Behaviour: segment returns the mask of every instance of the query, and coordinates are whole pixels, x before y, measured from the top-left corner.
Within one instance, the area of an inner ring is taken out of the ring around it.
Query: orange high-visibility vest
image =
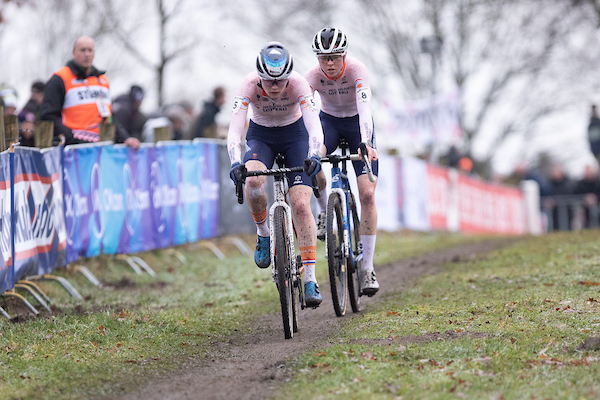
[[[84,79],[79,79],[67,65],[55,73],[63,80],[65,87],[65,96],[62,113],[62,120],[64,125],[71,129],[75,138],[90,142],[97,142],[99,139],[99,123],[112,114],[112,109],[109,91],[109,84],[104,74],[97,76],[90,76]]]

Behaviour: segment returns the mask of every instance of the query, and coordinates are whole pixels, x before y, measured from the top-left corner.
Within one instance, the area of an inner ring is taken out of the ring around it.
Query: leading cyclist
[[[235,96],[233,111],[228,133],[228,152],[232,166],[230,175],[234,183],[241,179],[241,161],[249,171],[269,169],[273,166],[275,154],[280,153],[284,156],[287,168],[306,165],[306,173],[288,173],[289,197],[293,213],[305,276],[305,301],[307,306],[316,308],[322,301],[315,274],[316,246],[316,225],[310,207],[312,193],[311,180],[321,169],[318,155],[323,141],[323,134],[312,92],[305,78],[293,70],[293,59],[287,48],[279,42],[270,42],[262,48],[256,62],[257,71],[249,73],[240,85]],[[267,198],[265,192],[266,176],[247,177],[245,191],[249,208],[257,227],[258,236],[254,262],[261,268],[267,268],[270,264],[270,231],[267,220]],[[246,137],[246,149],[242,159],[242,141],[248,109],[253,109]]]
[[[369,86],[368,73],[364,64],[357,60],[347,56],[348,41],[346,36],[340,29],[330,28],[323,28],[314,37],[312,47],[319,62],[304,75],[312,89],[319,93],[321,101],[320,117],[324,135],[324,148],[320,154],[330,154],[336,150],[340,138],[346,138],[351,153],[360,153],[359,146],[361,142],[366,143],[369,159],[372,163],[373,174],[377,177],[378,171],[377,155],[371,107],[371,92]],[[380,289],[374,272],[373,259],[376,240],[377,213],[374,196],[376,182],[370,182],[363,161],[354,161],[353,165],[356,174],[361,206],[360,229],[363,252],[362,293],[371,297]],[[321,172],[318,176],[321,195],[317,202],[319,207],[317,234],[320,240],[325,240],[325,212],[327,203],[325,174]]]

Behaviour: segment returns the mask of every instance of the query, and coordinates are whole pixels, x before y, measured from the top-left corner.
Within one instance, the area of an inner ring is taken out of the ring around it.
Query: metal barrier
[[[545,196],[541,198],[541,208],[547,222],[546,227],[546,232],[558,231],[579,230],[588,228],[592,229],[600,227],[599,204],[597,200],[590,203],[588,195],[558,195],[556,196]]]

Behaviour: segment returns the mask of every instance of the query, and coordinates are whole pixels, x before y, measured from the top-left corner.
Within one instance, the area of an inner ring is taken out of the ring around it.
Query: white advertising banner
[[[427,164],[422,160],[415,158],[403,158],[400,167],[402,191],[402,212],[404,228],[413,230],[424,231],[428,231],[431,229],[428,208],[428,183]]]
[[[387,102],[389,122],[387,129],[387,135],[396,146],[403,144],[410,144],[411,148],[418,149],[424,149],[433,143],[438,144],[455,144],[461,139],[462,135],[460,116],[460,99],[459,90],[448,93],[439,94],[430,99],[425,99],[407,102],[395,103]]]

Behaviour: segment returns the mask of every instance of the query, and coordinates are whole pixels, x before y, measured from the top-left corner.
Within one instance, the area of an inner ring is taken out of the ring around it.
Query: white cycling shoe
[[[376,294],[379,289],[379,284],[377,280],[375,272],[372,270],[362,271],[362,294],[371,297]]]

